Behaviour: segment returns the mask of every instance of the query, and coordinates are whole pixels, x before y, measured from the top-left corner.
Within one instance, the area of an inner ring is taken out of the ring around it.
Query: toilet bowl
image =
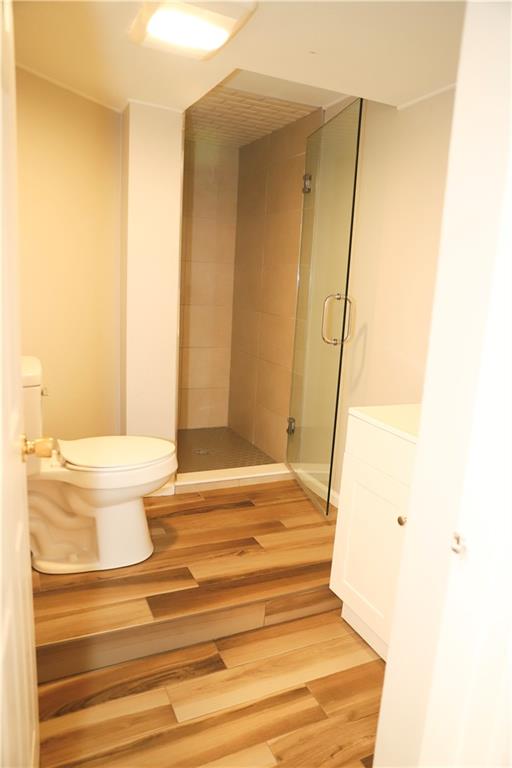
[[[131,436],[104,436],[69,440],[56,440],[52,456],[47,458],[29,457],[27,464],[31,551],[33,568],[44,573],[69,573],[109,569],[131,565],[149,558],[153,550],[142,498],[165,484],[177,469],[175,447],[172,442],[159,438]],[[23,358],[23,388],[27,436],[32,440],[41,436],[40,400],[41,396],[41,367],[37,358]]]

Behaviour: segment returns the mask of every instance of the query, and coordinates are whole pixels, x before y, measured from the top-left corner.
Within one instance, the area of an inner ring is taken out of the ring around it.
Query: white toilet
[[[130,436],[103,436],[66,441],[57,440],[52,456],[47,458],[28,457],[27,463],[31,550],[33,568],[44,573],[72,573],[116,568],[141,562],[152,554],[153,546],[149,533],[142,497],[164,485],[177,469],[175,446],[172,442],[158,438]],[[42,437],[41,383],[42,373],[40,361],[34,357],[23,357],[22,364],[25,428],[29,441]]]

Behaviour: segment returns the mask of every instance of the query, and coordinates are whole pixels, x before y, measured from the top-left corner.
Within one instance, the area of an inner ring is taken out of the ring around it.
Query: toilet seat
[[[172,442],[160,438],[129,436],[103,436],[70,440],[58,440],[60,454],[64,466],[71,470],[82,472],[114,472],[131,471],[150,467],[174,456],[176,448]]]
[[[147,484],[176,472],[177,464],[176,452],[174,443],[163,439],[132,436],[105,436],[94,438],[82,438],[75,440],[58,440],[59,454],[38,460],[38,470],[31,476],[36,479],[61,481],[79,488],[88,489],[105,489],[127,488]]]

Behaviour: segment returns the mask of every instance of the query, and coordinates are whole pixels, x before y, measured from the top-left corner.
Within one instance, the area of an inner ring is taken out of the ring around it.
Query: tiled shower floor
[[[213,428],[189,429],[178,431],[178,469],[179,473],[262,465],[274,463],[274,459],[261,451],[255,446],[227,427]]]

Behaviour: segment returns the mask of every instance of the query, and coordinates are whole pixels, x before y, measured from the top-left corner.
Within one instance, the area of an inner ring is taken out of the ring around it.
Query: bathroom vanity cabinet
[[[403,541],[406,529],[407,506],[414,461],[420,411],[420,405],[397,405],[363,407],[350,409],[334,548],[330,587],[343,601],[342,617],[367,641],[382,658],[386,659]]]

